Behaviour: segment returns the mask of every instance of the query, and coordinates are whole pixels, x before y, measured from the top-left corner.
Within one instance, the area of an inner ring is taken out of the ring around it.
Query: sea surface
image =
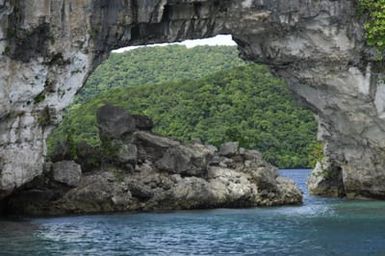
[[[123,255],[288,255],[321,256],[334,255],[385,255],[385,201],[352,201],[340,199],[328,199],[309,196],[306,189],[306,182],[310,170],[280,170],[282,175],[292,178],[304,192],[304,202],[303,206],[243,209],[226,209],[194,211],[183,211],[163,213],[122,214],[26,219],[0,219],[0,255]]]

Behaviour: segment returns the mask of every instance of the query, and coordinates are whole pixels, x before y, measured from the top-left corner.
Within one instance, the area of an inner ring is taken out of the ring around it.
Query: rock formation
[[[6,202],[6,211],[11,214],[47,215],[124,211],[139,211],[212,208],[221,207],[243,207],[266,206],[289,204],[298,204],[302,202],[302,194],[291,180],[278,176],[276,168],[264,161],[259,152],[240,148],[235,142],[223,144],[220,151],[213,146],[196,143],[186,145],[166,137],[161,137],[151,133],[152,122],[148,117],[131,115],[121,108],[107,105],[98,110],[98,121],[102,146],[101,152],[94,156],[95,150],[88,151],[88,158],[76,158],[77,163],[72,160],[62,160],[46,166],[46,172],[36,178],[18,192],[8,198]],[[99,164],[83,173],[80,167],[85,165],[82,159],[93,159],[99,156],[103,156]]]
[[[108,56],[109,51],[118,47],[159,42],[171,42],[188,39],[209,37],[221,33],[232,34],[244,58],[269,65],[274,73],[286,80],[296,96],[311,108],[319,118],[320,136],[325,144],[325,157],[311,181],[311,190],[317,194],[329,194],[330,190],[339,192],[331,194],[385,198],[385,154],[385,87],[380,63],[376,62],[375,52],[365,45],[363,22],[357,18],[357,1],[349,0],[175,0],[130,1],[110,0],[39,0],[33,1],[11,0],[0,0],[0,192],[0,197],[4,197],[42,173],[45,153],[45,139],[51,130],[60,120],[62,112],[95,67]]]

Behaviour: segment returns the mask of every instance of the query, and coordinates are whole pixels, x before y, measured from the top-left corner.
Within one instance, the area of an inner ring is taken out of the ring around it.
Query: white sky
[[[180,43],[174,43],[168,44],[170,43],[161,44],[157,44],[138,46],[134,46],[122,48],[113,51],[113,52],[118,53],[120,53],[134,49],[144,47],[162,46],[173,45],[184,45],[188,48],[191,48],[197,46],[205,45],[216,46],[220,45],[235,46],[236,44],[232,39],[231,35],[218,35],[218,36],[210,38],[205,39],[193,40],[187,40]]]

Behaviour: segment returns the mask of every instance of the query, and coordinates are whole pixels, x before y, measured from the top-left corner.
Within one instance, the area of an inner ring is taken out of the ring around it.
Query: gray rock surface
[[[343,183],[342,171],[337,167],[331,165],[330,162],[324,159],[322,162],[318,162],[311,175],[308,181],[308,188],[311,193],[315,195],[327,196],[332,197],[340,197],[345,195]]]
[[[120,147],[118,152],[116,156],[117,157],[119,162],[124,163],[131,163],[135,164],[137,159],[137,149],[136,145],[132,144],[122,144]]]
[[[195,143],[187,145],[167,138],[151,134],[150,131],[137,131],[134,133],[142,139],[131,142],[126,142],[126,136],[122,135],[120,145],[129,147],[142,148],[142,155],[133,155],[129,149],[125,155],[135,167],[122,165],[121,159],[104,164],[102,168],[98,168],[81,175],[80,166],[71,161],[62,161],[53,164],[53,174],[48,173],[39,177],[36,181],[9,198],[7,207],[9,212],[17,214],[44,215],[124,211],[142,211],[188,209],[227,207],[249,207],[294,204],[300,204],[303,196],[293,182],[278,177],[276,168],[272,166],[259,157],[247,160],[238,153],[232,152],[230,159],[219,155],[215,147]],[[212,158],[220,158],[218,164],[213,164]],[[243,150],[245,154],[255,154],[255,151]],[[111,138],[117,144],[119,139]],[[121,151],[117,158],[122,158]]]
[[[230,156],[230,157],[239,153],[239,143],[237,142],[229,142],[225,143],[220,146],[219,153],[222,156]]]
[[[164,154],[169,148],[181,146],[180,142],[171,139],[166,137],[162,137],[157,135],[142,131],[138,131],[134,133],[134,143],[138,148],[138,159],[142,161],[147,160],[155,162],[162,158]]]
[[[106,138],[107,139],[118,139],[125,135],[133,133],[136,129],[136,119],[131,115],[121,108],[110,105],[106,105],[98,109],[97,114],[97,120],[100,134],[102,139]]]
[[[81,178],[82,173],[80,165],[77,164],[73,161],[61,161],[53,164],[52,171],[52,177],[53,181],[59,182],[71,187],[75,187],[78,186]]]
[[[331,180],[335,175],[317,178],[325,181],[313,184],[340,183],[346,196],[353,197],[360,196],[385,198],[385,158],[383,153],[385,148],[385,89],[383,70],[375,51],[365,44],[363,20],[357,18],[356,1],[346,0],[311,0],[307,1],[287,0],[231,0],[225,1],[203,0],[106,1],[98,0],[70,1],[54,0],[40,1],[2,0],[0,8],[0,199],[42,173],[45,153],[45,139],[55,125],[60,121],[62,112],[96,66],[109,55],[110,50],[125,46],[159,42],[173,42],[185,39],[202,38],[222,33],[232,34],[244,58],[269,65],[274,73],[286,80],[294,94],[313,110],[319,119],[319,137],[325,144],[325,159],[333,169],[317,173],[341,172],[343,179]],[[310,190],[320,192],[314,184]]]
[[[158,169],[169,172],[183,175],[196,176],[205,176],[207,171],[206,170],[209,161],[212,156],[210,150],[206,148],[202,145],[199,148],[197,145],[189,146],[179,145],[168,148],[165,152],[164,151],[162,156],[155,164]]]

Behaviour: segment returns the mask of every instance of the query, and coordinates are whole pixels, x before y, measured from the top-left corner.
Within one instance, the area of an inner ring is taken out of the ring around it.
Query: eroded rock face
[[[56,182],[62,183],[70,187],[74,187],[78,186],[82,175],[81,166],[76,163],[73,161],[61,161],[55,163],[52,168],[52,179]]]
[[[219,153],[222,156],[231,156],[235,155],[239,153],[239,143],[237,142],[229,142],[227,143],[223,143],[225,144],[221,145]]]
[[[288,81],[293,92],[314,110],[320,120],[320,137],[325,143],[326,160],[342,173],[344,193],[352,197],[363,195],[384,198],[385,162],[385,85],[381,83],[382,67],[374,61],[372,51],[365,46],[362,24],[356,17],[356,0],[272,0],[268,1],[258,0],[191,0],[113,1],[95,0],[38,0],[34,1],[2,0],[0,5],[0,197],[7,195],[42,172],[45,150],[45,139],[51,129],[60,119],[62,111],[70,102],[76,92],[83,84],[90,72],[106,57],[111,49],[124,46],[158,42],[172,42],[184,39],[209,37],[221,33],[231,33],[237,42],[244,58],[268,64],[276,74]]]
[[[226,156],[221,155],[215,147],[198,143],[186,144],[168,138],[155,135],[148,130],[134,131],[129,134],[123,133],[120,138],[115,136],[108,139],[103,133],[111,134],[105,119],[99,118],[100,135],[104,138],[101,148],[102,154],[107,151],[110,157],[104,159],[103,164],[83,174],[79,165],[72,161],[60,161],[53,164],[44,174],[39,176],[32,182],[7,199],[6,209],[9,214],[45,215],[123,211],[140,211],[194,209],[202,209],[222,207],[248,207],[298,204],[302,203],[302,194],[292,181],[278,176],[276,168],[264,161],[258,152],[244,149],[238,150],[238,143],[226,143],[220,148],[225,148],[231,145],[237,144],[237,149]],[[103,108],[98,113],[111,109],[111,115],[108,119],[113,123],[121,116],[132,116],[122,109],[108,106]],[[131,151],[111,151],[109,139],[121,148],[134,147],[142,153],[133,155]],[[146,144],[141,140],[132,138],[139,135],[141,139],[146,137]],[[136,126],[133,118],[135,129],[148,128],[141,125]],[[137,116],[142,121],[150,118]],[[130,136],[133,140],[127,140]],[[96,156],[102,155],[96,152]]]

